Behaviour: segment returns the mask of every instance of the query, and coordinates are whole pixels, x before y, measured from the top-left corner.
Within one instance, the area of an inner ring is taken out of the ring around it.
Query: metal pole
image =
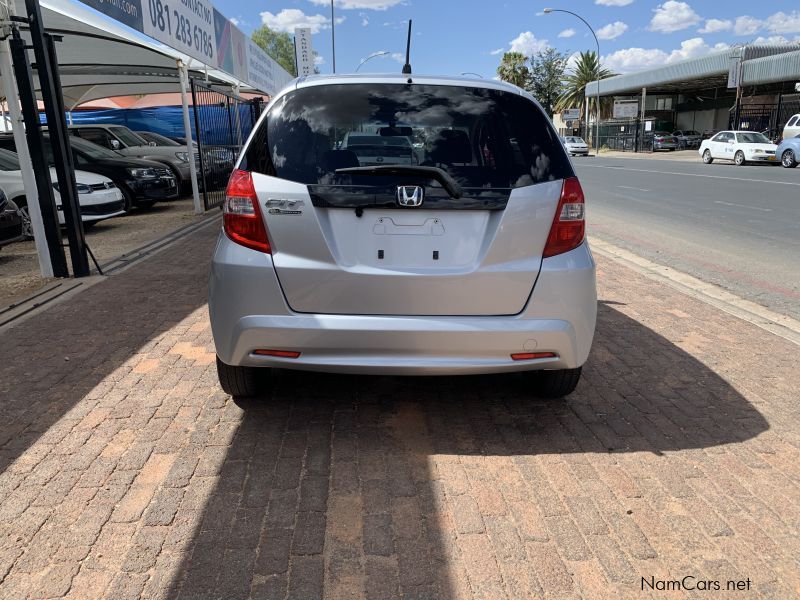
[[[37,70],[47,117],[49,138],[57,175],[61,204],[70,251],[70,258],[74,277],[85,277],[90,275],[90,269],[88,253],[84,232],[72,152],[65,116],[66,111],[64,105],[54,38],[51,34],[43,33],[43,28],[38,0],[26,0],[31,28],[31,36],[38,65]],[[36,31],[42,31],[41,39],[37,40]],[[38,48],[41,43],[41,54]]]
[[[26,131],[17,95],[16,84],[8,39],[3,39],[0,43],[0,72],[2,72],[2,83],[16,149],[19,159],[22,178],[26,195],[28,216],[30,220],[39,262],[40,273],[44,278],[54,277],[53,264],[51,260],[50,250],[40,207],[40,202],[35,174],[26,138]]]
[[[334,4],[334,0],[331,0],[331,31],[332,49],[332,53],[333,73],[336,74],[336,62],[335,39],[335,25]]]
[[[23,118],[25,135],[36,184],[31,190],[36,193],[45,234],[44,239],[46,240],[54,277],[69,277],[56,208],[53,188],[48,164],[44,151],[44,144],[32,73],[25,42],[20,36],[19,31],[15,29],[10,44]]]
[[[195,153],[192,141],[192,133],[188,101],[188,68],[179,58],[177,61],[177,67],[179,74],[183,116],[184,133],[186,140],[187,157],[189,161],[193,200],[195,214],[203,214],[204,210],[200,197],[196,165],[194,157]]]
[[[387,51],[383,52],[378,52],[371,55],[361,60],[360,64],[357,67],[355,72],[358,72],[363,65],[367,62],[372,59],[380,56],[384,56],[389,54],[391,54]]]

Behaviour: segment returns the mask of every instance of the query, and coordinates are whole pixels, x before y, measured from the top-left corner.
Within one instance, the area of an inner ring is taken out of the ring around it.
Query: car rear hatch
[[[560,142],[539,107],[514,91],[450,86],[357,83],[304,87],[277,100],[246,151],[241,168],[251,171],[260,209],[267,226],[276,271],[288,305],[299,313],[382,315],[508,315],[522,312],[535,285],[564,180],[574,174]],[[387,165],[392,156],[383,152],[384,164],[374,167],[363,150],[342,149],[341,138],[353,130],[405,136],[415,143],[423,169],[409,164],[406,157]],[[451,186],[433,171],[444,173]]]

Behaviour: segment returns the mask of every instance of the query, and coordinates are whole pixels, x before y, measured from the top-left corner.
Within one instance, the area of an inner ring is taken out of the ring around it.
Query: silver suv
[[[574,391],[591,346],[596,318],[595,264],[585,239],[584,195],[562,143],[540,106],[524,90],[499,82],[454,78],[371,76],[319,76],[300,80],[274,98],[250,137],[229,182],[224,209],[224,227],[213,258],[209,303],[220,383],[233,396],[257,396],[269,381],[270,368],[367,374],[446,375],[531,371],[531,392],[544,397],[560,397]],[[408,138],[419,155],[419,164],[376,164],[342,142],[356,131],[368,136]]]

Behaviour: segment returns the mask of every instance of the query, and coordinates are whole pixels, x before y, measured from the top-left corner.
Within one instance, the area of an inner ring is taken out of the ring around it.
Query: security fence
[[[261,98],[247,100],[194,79],[190,82],[194,109],[194,135],[198,161],[198,179],[203,196],[205,209],[221,206],[224,200],[226,185],[240,151],[262,111],[264,104]]]

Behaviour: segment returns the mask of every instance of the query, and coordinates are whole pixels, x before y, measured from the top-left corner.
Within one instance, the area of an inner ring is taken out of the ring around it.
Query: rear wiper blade
[[[437,167],[392,165],[385,165],[383,166],[355,167],[337,169],[334,173],[342,175],[387,176],[419,176],[435,180],[441,184],[443,188],[447,191],[451,198],[458,199],[464,195],[461,187],[452,176],[442,169]]]

